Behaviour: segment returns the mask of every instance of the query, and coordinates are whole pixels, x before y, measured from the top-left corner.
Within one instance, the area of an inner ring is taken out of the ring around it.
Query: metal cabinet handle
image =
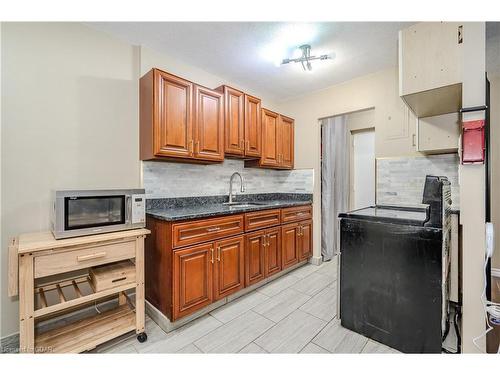
[[[242,139],[240,142],[240,147],[243,151],[245,148],[245,141]]]
[[[262,239],[263,247],[266,247],[267,246],[266,239],[266,235],[262,235]]]
[[[212,232],[220,230],[220,227],[213,227],[205,229],[208,231],[206,232]]]
[[[87,255],[77,256],[77,261],[80,262],[94,259],[101,258],[106,256],[106,252],[98,252],[100,253],[95,253]]]
[[[214,261],[214,251],[213,247],[209,250],[211,250],[211,262],[213,265]]]
[[[198,140],[195,144],[195,153],[198,154],[200,153],[200,141]]]
[[[218,246],[217,251],[218,251],[217,256],[217,261],[220,262],[221,258],[221,246]]]

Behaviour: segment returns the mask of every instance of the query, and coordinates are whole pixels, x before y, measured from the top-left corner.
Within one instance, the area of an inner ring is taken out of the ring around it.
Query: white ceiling
[[[194,66],[277,101],[281,101],[317,90],[364,75],[397,65],[397,45],[398,31],[412,23],[394,22],[335,22],[313,23],[259,22],[98,22],[86,24],[91,27],[108,33],[135,45],[143,45]],[[489,76],[500,75],[500,22],[489,22],[486,27],[487,47],[486,59]],[[299,64],[280,65],[275,63],[286,57],[292,57],[298,46],[308,42],[312,47],[311,55],[318,55],[325,53],[336,55],[333,60],[313,62],[313,73],[304,72]]]
[[[397,41],[398,31],[411,23],[377,22],[288,23],[276,22],[271,23],[265,22],[244,23],[228,22],[186,22],[182,23],[168,22],[100,22],[87,25],[106,32],[136,45],[143,45],[176,58],[180,61],[197,67],[274,99],[280,101],[295,97],[364,75],[397,65]],[[311,54],[334,53],[336,57],[332,60],[313,62],[313,73],[304,72],[299,64],[276,66],[276,62],[286,57],[291,57],[297,46],[308,42],[312,47]]]

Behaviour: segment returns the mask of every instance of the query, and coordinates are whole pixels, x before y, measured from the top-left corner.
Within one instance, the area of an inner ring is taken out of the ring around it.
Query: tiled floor
[[[142,344],[137,341],[134,334],[122,337],[94,350],[101,353],[397,353],[396,351],[342,327],[336,318],[337,268],[336,259],[318,266],[308,264],[204,316],[170,333],[163,332],[151,319],[147,318],[146,325],[148,341]]]

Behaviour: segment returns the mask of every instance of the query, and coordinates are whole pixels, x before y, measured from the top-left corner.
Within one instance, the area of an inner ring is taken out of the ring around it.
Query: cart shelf
[[[125,304],[113,309],[91,317],[48,331],[36,336],[35,341],[35,345],[37,352],[74,353],[90,350],[103,343],[113,338],[134,330],[136,327],[136,316],[134,310],[127,304]]]

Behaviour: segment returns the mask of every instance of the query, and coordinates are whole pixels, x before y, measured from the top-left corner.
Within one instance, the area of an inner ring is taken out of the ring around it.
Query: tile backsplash
[[[424,157],[381,158],[377,160],[377,204],[414,204],[421,203],[422,199],[423,189],[426,175],[431,175],[446,176],[449,180],[451,184],[452,199],[454,208],[459,208],[459,180],[458,176],[459,158],[457,154],[445,154],[441,155],[431,155]]]
[[[243,177],[246,189],[245,194],[266,193],[303,193],[312,194],[314,177],[312,169],[301,169],[288,171],[254,168],[244,168],[244,160],[226,159],[220,164],[203,165],[169,162],[162,162],[146,161],[142,163],[143,173],[143,186],[146,191],[147,198],[167,198],[224,195],[228,195],[230,175],[234,172],[239,172]],[[233,190],[236,194],[240,194],[239,189],[239,179],[236,177]]]

